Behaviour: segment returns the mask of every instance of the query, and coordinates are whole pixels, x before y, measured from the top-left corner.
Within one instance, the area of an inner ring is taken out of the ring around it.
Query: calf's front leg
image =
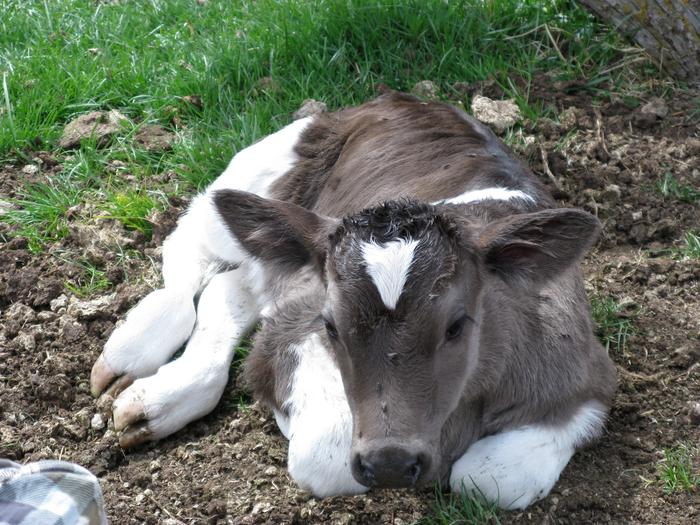
[[[450,479],[451,489],[456,492],[465,492],[507,509],[523,509],[534,502],[547,496],[577,448],[599,435],[602,430],[607,410],[599,403],[590,401],[580,406],[569,420],[560,426],[537,424],[509,430],[480,439],[471,445],[463,456],[453,464]]]
[[[118,396],[113,405],[113,415],[116,430],[121,431],[120,444],[124,447],[131,447],[146,441],[162,438],[178,430],[190,422],[207,414],[216,406],[227,383],[230,365],[236,346],[257,320],[260,309],[256,296],[250,288],[249,279],[256,272],[249,272],[247,264],[237,269],[214,276],[205,288],[200,298],[197,310],[197,322],[182,357],[160,367],[154,375],[136,380]]]

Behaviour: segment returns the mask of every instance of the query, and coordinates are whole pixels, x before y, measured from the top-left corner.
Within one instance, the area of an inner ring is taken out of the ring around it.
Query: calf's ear
[[[271,263],[287,271],[294,271],[309,263],[316,264],[321,271],[324,265],[329,235],[337,228],[337,220],[321,216],[297,205],[282,201],[263,198],[251,193],[232,190],[220,190],[215,193],[213,198],[216,209],[231,233],[250,254],[264,262]]]
[[[593,216],[580,210],[572,209],[550,209],[537,212],[512,216],[488,224],[478,235],[477,242],[487,268],[498,274],[508,282],[521,283],[542,283],[552,278],[579,261],[596,240],[600,230],[600,222]]]

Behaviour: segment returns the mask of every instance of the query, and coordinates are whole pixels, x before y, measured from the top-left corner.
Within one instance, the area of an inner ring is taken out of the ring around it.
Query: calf
[[[294,480],[318,496],[359,493],[371,487],[409,487],[443,481],[457,491],[474,491],[506,508],[522,508],[547,495],[576,449],[600,435],[615,387],[613,364],[594,336],[578,263],[599,232],[598,220],[582,211],[558,208],[539,182],[486,127],[454,107],[392,93],[360,106],[299,120],[237,154],[223,174],[193,202],[163,247],[164,288],[148,294],[113,333],[92,370],[92,394],[113,394],[113,418],[124,448],[165,437],[212,410],[222,394],[236,343],[258,322],[262,323],[243,371],[253,394],[273,410],[281,432],[289,439],[288,468]],[[185,342],[183,356],[167,362]]]

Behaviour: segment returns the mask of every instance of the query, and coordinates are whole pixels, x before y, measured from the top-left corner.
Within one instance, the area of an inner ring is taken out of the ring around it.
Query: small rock
[[[513,100],[503,100],[495,101],[483,96],[477,95],[472,99],[471,110],[475,118],[491,126],[499,133],[501,133],[521,119],[520,110]]]
[[[298,110],[294,112],[293,119],[296,120],[321,113],[327,112],[327,105],[323,102],[312,99],[305,99],[302,104]]]
[[[77,147],[83,139],[94,138],[99,146],[106,146],[111,137],[121,130],[122,122],[129,120],[123,114],[116,110],[110,110],[109,112],[101,111],[97,111],[81,115],[69,123],[64,129],[63,134],[59,142],[60,147],[66,149]]]
[[[72,320],[69,320],[63,324],[59,331],[59,334],[62,340],[68,343],[72,343],[77,341],[84,337],[86,333],[86,329],[82,324]]]
[[[21,303],[14,303],[8,307],[5,313],[8,319],[12,319],[18,321],[23,324],[31,323],[35,321],[37,316],[35,311],[30,307]]]
[[[576,108],[569,108],[559,113],[559,123],[563,131],[570,131],[576,127],[577,123]]]
[[[700,402],[696,401],[692,402],[692,401],[688,403],[688,418],[689,422],[696,425],[700,425]]]
[[[56,314],[54,312],[48,311],[42,311],[37,314],[37,320],[43,323],[49,322],[54,320],[56,318]]]
[[[646,115],[651,115],[659,119],[665,118],[668,114],[668,107],[663,98],[655,97],[648,102],[639,109],[640,113]]]
[[[619,201],[622,195],[621,187],[615,184],[611,184],[606,186],[602,194],[603,200],[609,202],[614,203]]]
[[[68,298],[64,293],[56,298],[50,301],[50,307],[51,311],[56,312],[60,309],[66,307],[68,303]]]
[[[267,502],[258,502],[253,506],[252,513],[253,514],[268,513],[272,511],[274,507],[271,503]]]
[[[202,109],[203,107],[203,102],[201,96],[197,95],[188,95],[182,97],[182,100],[195,107],[198,109]]]
[[[114,301],[116,296],[116,292],[111,294],[99,297],[91,300],[83,301],[73,297],[70,302],[67,311],[68,314],[81,320],[87,320],[102,316],[108,313],[110,308]]]
[[[274,466],[270,466],[265,469],[264,474],[268,476],[276,476],[278,472],[278,469]]]
[[[643,212],[641,211],[634,211],[636,212],[632,212],[632,220],[636,222],[639,221],[641,221],[643,217]]]
[[[657,97],[652,99],[633,113],[632,118],[633,122],[638,126],[643,127],[650,127],[655,125],[662,120],[668,115],[668,107],[663,99]]]
[[[16,336],[15,340],[19,347],[23,350],[29,352],[33,352],[36,348],[36,343],[34,335],[25,332],[21,332]]]
[[[147,125],[141,127],[135,135],[134,139],[135,143],[139,145],[148,151],[166,151],[172,149],[172,147],[175,137],[174,133],[170,132],[160,125]]]
[[[101,414],[99,413],[95,413],[90,422],[90,425],[92,429],[97,431],[102,430],[105,428],[105,422]]]
[[[422,80],[415,84],[411,91],[411,93],[417,96],[428,99],[433,100],[437,99],[438,95],[438,89],[437,85],[433,82],[429,80]]]
[[[22,173],[29,175],[33,175],[37,174],[40,170],[40,167],[36,165],[32,164],[26,164],[21,170]]]

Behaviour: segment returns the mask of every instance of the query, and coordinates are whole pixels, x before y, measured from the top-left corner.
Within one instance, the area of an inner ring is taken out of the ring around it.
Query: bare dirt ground
[[[116,436],[89,393],[89,371],[116,322],[158,281],[159,245],[186,204],[178,201],[172,210],[152,217],[156,232],[151,242],[111,220],[96,220],[91,227],[76,220],[69,236],[40,256],[30,254],[25,239],[9,236],[0,246],[0,456],[23,462],[56,457],[84,465],[100,477],[110,518],[114,524],[139,523],[380,523],[409,524],[420,518],[433,505],[433,493],[383,491],[362,496],[315,499],[296,488],[285,473],[286,443],[269,414],[253,405],[241,405],[242,388],[234,371],[222,402],[213,413],[166,440],[125,453],[117,445]],[[700,227],[700,204],[661,194],[658,184],[670,172],[679,184],[700,188],[700,145],[697,94],[679,93],[667,98],[668,115],[654,117],[619,102],[596,107],[573,86],[559,86],[537,85],[532,95],[556,109],[561,124],[547,120],[523,128],[535,140],[515,138],[520,153],[550,187],[561,206],[579,206],[598,215],[604,225],[604,235],[584,264],[590,294],[615,298],[634,327],[626,347],[609,349],[618,367],[618,392],[606,434],[596,445],[576,455],[549,497],[525,511],[501,514],[502,523],[700,523],[700,493],[665,493],[656,472],[664,450],[682,442],[695,446],[700,442],[700,425],[690,414],[690,403],[700,401],[700,261],[681,258],[676,252],[686,232]],[[106,270],[112,288],[81,300],[66,292],[65,283],[79,279],[83,270],[70,261],[85,257]],[[0,197],[11,197],[19,180],[28,178],[20,164],[0,167]],[[40,180],[61,169],[47,152],[41,173],[30,175]],[[117,256],[116,246],[125,244],[145,256],[126,259]],[[89,210],[76,210],[76,217],[89,216]]]

